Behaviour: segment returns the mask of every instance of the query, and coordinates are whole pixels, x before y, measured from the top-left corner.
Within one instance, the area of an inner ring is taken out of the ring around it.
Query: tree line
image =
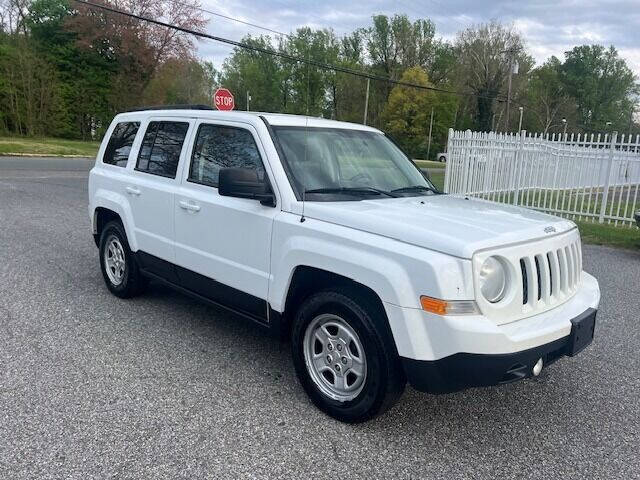
[[[236,47],[218,71],[211,63],[197,59],[194,38],[184,33],[80,5],[66,0],[0,0],[0,131],[11,134],[99,139],[115,113],[138,106],[185,103],[211,103],[215,86],[227,86],[236,96],[236,108],[253,110],[314,115],[360,123],[365,121],[365,101],[368,82],[367,123],[389,132],[413,156],[430,157],[443,148],[448,128],[481,130],[514,131],[520,128],[538,132],[596,132],[615,130],[632,133],[640,132],[634,113],[640,89],[632,71],[613,46],[582,45],[565,52],[564,62],[553,56],[537,67],[520,34],[514,28],[495,22],[468,27],[451,42],[438,38],[434,22],[428,19],[411,20],[405,15],[373,15],[371,23],[339,38],[331,29],[300,28],[290,34],[247,36],[242,40],[256,50]],[[128,11],[194,30],[204,30],[206,23],[197,0],[129,0],[126,4]],[[377,79],[372,79],[290,60],[286,57],[299,57],[362,72]],[[459,93],[447,93],[398,85],[379,77]],[[100,0],[103,4],[123,8],[116,0]],[[283,57],[262,53],[264,49],[281,52]]]

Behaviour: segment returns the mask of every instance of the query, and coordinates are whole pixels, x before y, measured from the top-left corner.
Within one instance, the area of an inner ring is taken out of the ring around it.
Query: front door
[[[267,315],[271,234],[276,208],[263,205],[256,200],[219,196],[218,191],[218,173],[221,168],[230,167],[253,168],[262,179],[266,174],[263,161],[264,151],[253,127],[243,123],[203,121],[196,125],[196,132],[192,139],[190,159],[183,172],[182,181],[175,196],[175,238],[177,271],[181,283],[187,288],[218,303],[232,308],[263,322]]]

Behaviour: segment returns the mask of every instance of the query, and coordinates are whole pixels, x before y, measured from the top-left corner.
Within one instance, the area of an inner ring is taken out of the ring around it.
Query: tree
[[[0,0],[0,32],[5,32],[11,34],[19,32],[26,35],[27,31],[24,21],[28,13],[31,1],[32,0]]]
[[[79,5],[67,23],[67,28],[77,35],[78,43],[81,47],[97,52],[103,59],[117,64],[117,72],[112,78],[113,90],[118,93],[109,100],[119,110],[139,104],[139,98],[160,65],[172,58],[191,58],[194,50],[193,36],[180,31],[82,5]],[[115,0],[98,0],[112,7],[152,19],[161,19],[166,23],[193,30],[200,30],[207,24],[200,13],[198,0],[129,0],[122,2]]]
[[[0,45],[0,103],[3,107],[1,118],[5,129],[24,135],[41,135],[55,130],[58,118],[59,106],[58,86],[55,72],[48,63],[33,50],[24,38],[18,38],[11,44]]]
[[[532,125],[536,130],[546,134],[554,126],[559,126],[562,118],[566,118],[572,122],[575,117],[575,100],[568,92],[561,78],[562,63],[557,58],[552,56],[549,60],[539,67],[533,70],[530,76],[528,88],[526,92],[527,105],[527,114],[532,117]]]
[[[628,123],[629,113],[632,107],[632,96],[638,94],[638,86],[636,77],[623,59],[619,58],[617,50],[612,46],[608,49],[599,45],[584,45],[575,47],[571,50],[565,53],[566,60],[560,69],[561,80],[567,91],[576,100],[580,126],[585,130],[590,132],[607,130],[607,122],[611,122],[613,129],[624,130]]]
[[[436,40],[434,40],[435,34],[435,24],[429,19],[419,19],[412,23],[406,15],[394,15],[391,19],[384,15],[375,15],[373,19],[373,26],[368,29],[368,40],[367,45],[373,68],[382,72],[394,79],[398,78],[405,69],[419,65],[428,72],[435,59]]]
[[[488,131],[492,130],[495,102],[499,95],[504,92],[506,86],[510,68],[515,61],[523,65],[528,65],[534,63],[524,52],[524,46],[520,35],[498,23],[491,23],[469,28],[459,33],[456,43],[458,58],[460,83],[462,87],[468,87],[476,96],[476,109],[475,114],[476,128],[483,131]]]
[[[287,96],[284,83],[286,73],[277,57],[260,52],[236,47],[230,57],[225,60],[222,69],[220,83],[236,94],[237,109],[246,109],[246,92],[249,91],[252,99],[250,106],[252,110],[265,111],[282,111]],[[243,38],[243,42],[257,48],[276,51],[269,36],[252,37],[248,36]]]
[[[434,110],[434,127],[432,136],[438,140],[432,143],[432,154],[442,146],[442,141],[446,136],[447,129],[453,126],[453,119],[455,108],[455,101],[449,94],[441,94],[417,88],[398,85],[392,89],[388,102],[382,115],[385,128],[401,145],[408,153],[414,156],[425,158],[428,147],[428,138],[431,110]],[[405,71],[401,78],[403,82],[424,86],[429,86],[428,74],[420,67],[414,67]]]
[[[36,0],[31,5],[25,23],[30,33],[30,41],[33,47],[47,62],[55,70],[61,99],[60,124],[49,133],[71,138],[92,138],[97,132],[98,136],[107,126],[115,112],[110,108],[109,99],[112,94],[112,85],[111,80],[118,72],[117,65],[94,50],[81,47],[78,43],[78,35],[67,27],[69,22],[73,17],[74,11],[67,0]]]
[[[290,113],[331,116],[333,99],[330,84],[335,84],[335,72],[300,62],[294,62],[286,66],[290,72],[289,93],[290,103],[285,110]],[[339,45],[332,30],[327,29],[315,31],[307,27],[297,29],[295,35],[290,36],[284,44],[284,49],[287,54],[300,58],[311,59],[323,63],[335,64],[338,58]]]
[[[212,105],[212,98],[214,90],[219,82],[217,72],[210,62],[199,62],[190,58],[185,59],[170,59],[163,63],[158,69],[143,94],[143,104],[149,105],[194,104],[201,104]]]

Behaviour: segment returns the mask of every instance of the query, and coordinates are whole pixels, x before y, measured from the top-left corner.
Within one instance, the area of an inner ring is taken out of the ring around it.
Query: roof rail
[[[179,104],[177,105],[162,105],[150,106],[136,107],[126,110],[126,112],[130,112],[150,110],[214,110],[213,107],[203,104]]]

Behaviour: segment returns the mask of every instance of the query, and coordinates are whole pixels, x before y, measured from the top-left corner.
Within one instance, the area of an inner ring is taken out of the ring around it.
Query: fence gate
[[[614,134],[582,135],[553,135],[529,134],[524,131],[515,134],[456,131],[449,129],[444,192],[482,198],[493,201],[523,206],[573,219],[596,221],[634,227],[634,211],[640,209],[640,134],[635,137]]]

